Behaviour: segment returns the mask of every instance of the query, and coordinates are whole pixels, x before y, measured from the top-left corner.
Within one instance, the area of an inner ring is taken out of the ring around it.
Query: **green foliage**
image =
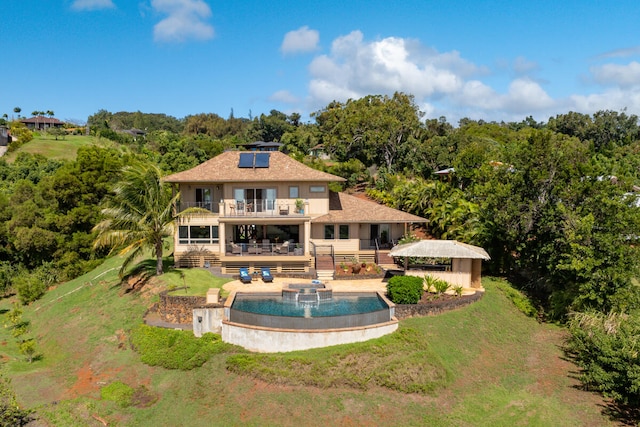
[[[47,290],[47,286],[41,279],[34,275],[23,274],[14,279],[15,287],[21,303],[26,305],[37,300],[43,296]]]
[[[3,367],[0,371],[0,426],[14,427],[27,425],[32,419],[33,410],[27,409],[22,409],[18,403],[14,392],[11,387],[11,380],[6,375]]]
[[[538,316],[538,311],[529,298],[525,294],[518,290],[512,287],[508,282],[500,280],[495,282],[498,289],[504,293],[507,297],[516,307],[520,311],[527,316],[535,318]]]
[[[394,334],[364,343],[338,346],[316,350],[269,355],[263,354],[245,354],[233,355],[227,358],[227,369],[233,372],[258,378],[267,382],[314,386],[326,389],[346,386],[360,390],[366,390],[376,386],[405,393],[429,394],[442,387],[450,381],[451,375],[431,349],[426,335],[412,328],[402,328]]]
[[[125,408],[131,406],[134,393],[134,389],[128,385],[119,381],[115,381],[105,386],[100,389],[101,399],[106,400],[113,401],[121,407]]]
[[[190,370],[201,366],[213,355],[227,350],[230,346],[222,342],[220,336],[210,333],[206,333],[200,338],[196,338],[192,332],[151,327],[146,325],[141,325],[132,331],[131,341],[136,351],[140,354],[142,362],[151,366],[160,366],[167,369]]]
[[[11,134],[13,139],[11,143],[9,144],[8,151],[14,151],[23,145],[27,143],[33,139],[33,135],[31,131],[22,123],[18,121],[13,121],[15,122],[11,122],[10,129]]]
[[[19,341],[19,350],[21,354],[25,356],[28,363],[32,363],[37,356],[36,340],[33,338],[30,338]]]
[[[392,276],[387,283],[387,292],[391,301],[397,304],[416,304],[421,299],[423,292],[423,278],[412,276]]]
[[[446,281],[430,275],[426,274],[423,279],[424,289],[428,292],[432,291],[438,294],[441,294],[445,292],[449,289],[451,285]]]
[[[618,403],[637,409],[640,405],[640,359],[638,353],[640,346],[640,317],[637,313],[631,314],[610,313],[606,314],[592,312],[588,313],[576,313],[571,316],[569,324],[570,337],[568,343],[568,349],[574,356],[578,364],[583,370],[580,376],[583,383],[590,389],[598,391],[611,398]]]
[[[441,279],[437,279],[433,282],[433,286],[437,294],[441,294],[445,292],[449,289],[451,285],[447,282]]]
[[[135,259],[141,254],[144,249],[151,249],[156,257],[156,275],[163,275],[163,262],[164,238],[172,236],[175,227],[173,209],[180,194],[172,195],[168,184],[162,182],[162,174],[159,168],[151,164],[139,162],[125,168],[123,172],[123,179],[113,189],[114,193],[113,197],[107,200],[102,211],[105,218],[93,228],[98,233],[94,244],[95,248],[109,248],[113,251],[118,249],[121,255],[127,255],[120,270],[121,276]]]

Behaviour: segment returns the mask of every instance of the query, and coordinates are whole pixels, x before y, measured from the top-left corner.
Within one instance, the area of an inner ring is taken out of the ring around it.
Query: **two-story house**
[[[280,152],[249,152],[229,151],[221,154],[191,169],[165,177],[165,182],[174,184],[174,189],[180,192],[180,211],[195,206],[207,211],[187,216],[178,221],[175,239],[174,256],[177,266],[221,266],[223,273],[236,273],[241,266],[256,270],[264,266],[278,272],[307,272],[315,266],[318,255],[330,256],[334,263],[355,258],[361,261],[374,261],[407,231],[410,224],[427,222],[423,218],[343,193],[334,193],[329,190],[329,183],[345,181],[340,177],[313,169]]]

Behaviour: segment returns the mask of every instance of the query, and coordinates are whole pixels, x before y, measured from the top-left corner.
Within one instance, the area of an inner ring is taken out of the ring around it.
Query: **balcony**
[[[289,241],[284,243],[272,243],[267,239],[260,241],[245,243],[227,243],[225,250],[225,255],[230,256],[251,256],[255,255],[268,256],[300,256],[304,255],[304,250],[301,243],[293,243]]]
[[[308,213],[308,206],[290,202],[290,200],[255,200],[253,201],[243,201],[216,203],[206,202],[181,202],[179,208],[181,213],[190,208],[201,208],[209,211],[222,217],[254,217],[261,218],[296,217],[301,218],[305,216],[305,212]]]
[[[263,218],[276,217],[304,217],[305,208],[304,206],[300,209],[295,204],[288,201],[268,200],[256,200],[252,201],[240,201],[224,203],[224,211],[223,216],[228,217],[259,217]]]

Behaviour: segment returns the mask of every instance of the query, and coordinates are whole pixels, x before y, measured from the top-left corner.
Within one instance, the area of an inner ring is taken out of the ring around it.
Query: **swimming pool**
[[[274,316],[297,317],[326,317],[368,313],[388,309],[387,304],[375,294],[357,295],[346,295],[334,294],[332,299],[328,300],[308,301],[303,302],[287,300],[281,295],[271,295],[267,296],[247,294],[238,294],[235,299],[231,309],[246,312]]]

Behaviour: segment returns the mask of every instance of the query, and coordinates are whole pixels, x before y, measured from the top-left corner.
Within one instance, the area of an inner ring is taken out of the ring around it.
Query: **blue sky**
[[[286,113],[299,112],[304,119],[333,100],[343,101],[371,94],[392,94],[395,90],[412,94],[426,118],[446,117],[454,125],[461,117],[502,121],[520,120],[530,115],[542,122],[557,114],[575,111],[591,114],[606,109],[640,115],[640,2],[634,1],[458,1],[303,1],[123,0],[2,0],[0,30],[3,57],[0,114],[12,115],[16,106],[28,117],[33,110],[53,110],[58,119],[82,122],[101,109],[166,114],[180,118],[197,113],[215,113],[227,118],[233,108],[235,117],[255,116],[276,109]]]

